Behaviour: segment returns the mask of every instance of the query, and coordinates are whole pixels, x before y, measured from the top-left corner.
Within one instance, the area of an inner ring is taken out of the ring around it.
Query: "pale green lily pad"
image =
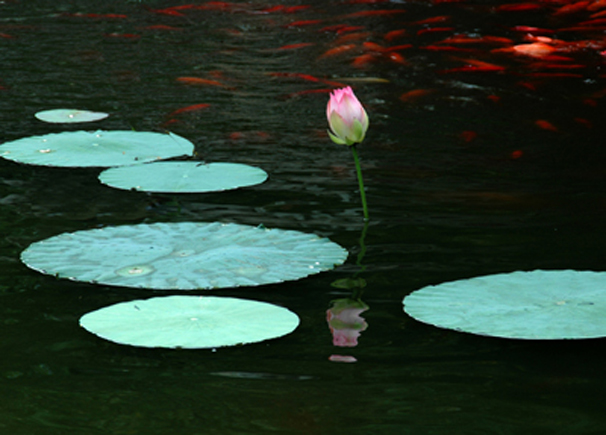
[[[0,157],[22,163],[36,165],[63,167],[104,167],[128,165],[193,154],[194,145],[186,139],[174,134],[165,134],[150,132],[120,131],[99,131],[93,132],[78,131],[29,137],[5,143],[0,146]]]
[[[521,271],[477,277],[425,287],[412,293],[404,298],[404,311],[419,321],[443,328],[489,336],[519,339],[554,340],[561,339],[580,339],[606,337],[606,272],[563,270],[536,270],[528,272]]]
[[[259,168],[243,164],[229,163],[212,163],[206,164],[202,162],[186,161],[179,162],[158,162],[146,164],[111,168],[104,171],[100,174],[99,178],[102,183],[120,189],[164,193],[196,193],[220,191],[259,184],[264,182],[268,176],[266,172]]]
[[[116,343],[134,346],[153,348],[172,348],[195,349],[224,347],[259,342],[283,336],[295,330],[299,324],[298,316],[285,308],[262,302],[230,298],[202,296],[168,296],[120,303],[91,312],[81,317],[80,325],[90,332],[102,338]]]
[[[330,240],[308,233],[235,224],[181,222],[109,227],[61,234],[32,244],[21,255],[22,261],[32,269],[62,278],[107,285],[166,290],[189,290],[223,288],[242,286],[254,286],[298,279],[330,269],[344,262],[348,254],[346,250]]]
[[[51,123],[80,123],[93,122],[107,118],[109,114],[101,112],[94,112],[85,110],[71,109],[53,109],[38,112],[34,115],[36,118],[44,122]]]

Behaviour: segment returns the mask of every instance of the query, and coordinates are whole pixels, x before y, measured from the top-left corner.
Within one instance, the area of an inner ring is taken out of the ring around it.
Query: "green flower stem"
[[[366,199],[364,186],[361,168],[355,144],[350,146],[354,159],[356,167],[357,175],[359,186],[364,215],[364,220],[367,221],[369,220],[369,216],[367,204]]]

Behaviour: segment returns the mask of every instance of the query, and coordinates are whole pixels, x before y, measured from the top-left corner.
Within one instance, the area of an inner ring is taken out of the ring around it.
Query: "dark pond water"
[[[0,434],[247,434],[251,433],[452,434],[597,434],[606,432],[604,340],[547,343],[479,337],[425,326],[402,313],[402,297],[426,285],[493,273],[539,269],[603,270],[606,253],[606,155],[604,141],[604,24],[583,24],[602,9],[557,13],[566,0],[502,8],[499,1],[323,2],[194,2],[189,4],[167,1],[115,1],[9,0],[0,2],[0,114],[3,142],[27,136],[84,128],[41,123],[32,116],[39,110],[68,107],[109,112],[111,117],[86,128],[172,131],[195,142],[199,159],[245,163],[263,167],[271,176],[263,185],[225,193],[177,196],[118,191],[99,184],[96,169],[53,169],[0,162],[1,275],[0,280]],[[296,282],[210,292],[277,303],[299,314],[302,325],[288,337],[263,343],[211,351],[146,350],[117,345],[97,338],[78,327],[79,316],[112,303],[151,296],[149,292],[62,281],[34,273],[19,262],[19,253],[31,243],[59,233],[110,225],[162,221],[234,222],[318,233],[346,247],[353,254],[343,267]],[[362,314],[368,324],[355,347],[335,347],[325,318],[332,301],[350,296],[330,283],[360,272],[356,262],[363,223],[351,153],[326,138],[325,107],[331,85],[304,75],[351,85],[368,110],[372,125],[360,150],[371,216],[361,276],[368,282],[362,298],[370,308]],[[512,54],[513,45],[533,42],[515,25],[540,27],[533,35],[559,39],[546,44],[556,50],[543,57]],[[355,364],[329,361],[331,354],[355,357]],[[221,83],[191,84],[179,77],[196,77]],[[194,104],[211,104],[207,109],[173,112]],[[470,40],[443,41],[461,33]]]

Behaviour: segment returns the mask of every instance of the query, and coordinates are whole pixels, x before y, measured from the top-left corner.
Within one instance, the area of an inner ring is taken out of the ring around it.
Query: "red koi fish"
[[[498,6],[495,9],[496,12],[510,12],[529,11],[533,11],[543,9],[543,5],[536,3],[512,3],[510,4],[506,4]]]
[[[263,9],[259,12],[264,13],[270,13],[277,12],[289,14],[290,13],[294,13],[303,10],[309,9],[312,6],[308,5],[290,6],[281,5],[277,5],[275,6]]]
[[[441,73],[464,72],[500,72],[505,70],[505,67],[485,62],[475,59],[460,59],[467,64],[465,66],[441,71]]]
[[[136,39],[140,38],[141,35],[136,34],[124,33],[125,34],[119,33],[108,33],[110,34],[106,34],[103,36],[110,38],[119,38],[132,39]]]
[[[534,57],[541,58],[551,54],[557,49],[552,46],[542,42],[535,42],[528,44],[520,44],[507,48],[493,50],[493,52],[510,52],[514,54],[517,54]]]
[[[342,18],[357,18],[361,17],[382,16],[386,16],[399,14],[407,12],[402,9],[386,9],[384,10],[369,10],[356,12],[347,15]]]
[[[497,44],[509,45],[515,42],[509,38],[491,36],[475,37],[470,37],[466,35],[454,35],[456,36],[449,37],[437,43],[439,44],[443,43],[448,44],[475,44],[480,43]]]
[[[555,31],[550,29],[541,28],[530,26],[525,26],[519,25],[521,26],[515,26],[510,28],[510,30],[517,32],[533,34],[534,35],[544,35],[551,34],[555,33]]]
[[[453,27],[432,27],[434,28],[429,27],[431,28],[426,28],[418,30],[417,33],[418,36],[428,33],[453,32],[456,29]]]
[[[390,31],[384,35],[384,39],[388,41],[392,41],[399,38],[404,37],[407,33],[406,29],[400,29],[396,30]]]
[[[303,20],[295,21],[283,26],[289,28],[294,27],[298,27],[309,26],[321,23],[323,21],[318,19],[313,19],[315,20]]]
[[[328,50],[318,57],[318,59],[323,59],[329,57],[335,56],[336,55],[340,55],[344,53],[352,50],[356,48],[356,44],[344,44],[346,45],[341,45]]]
[[[548,121],[546,120],[540,119],[535,121],[535,125],[544,130],[552,131],[557,132],[558,128]]]
[[[422,49],[432,51],[440,51],[463,52],[467,52],[472,53],[478,52],[478,49],[460,47],[456,47],[448,45],[427,45],[429,46],[419,47]]]
[[[432,17],[425,19],[417,21],[410,23],[413,25],[425,25],[441,23],[445,22],[450,21],[451,17],[449,16],[434,16],[436,17]]]
[[[151,12],[156,14],[172,16],[177,16],[182,17],[186,15],[173,8],[166,8],[164,9],[148,9],[150,13]]]
[[[343,35],[336,39],[333,43],[335,45],[341,45],[355,41],[366,40],[371,34],[371,32],[356,32],[354,33],[350,33]]]
[[[314,43],[307,42],[303,43],[290,44],[279,47],[277,50],[291,50],[303,48],[315,45]]]
[[[585,0],[577,2],[571,4],[567,4],[563,6],[556,10],[553,14],[554,16],[572,14],[586,10],[587,8],[592,2],[588,0]]]
[[[210,107],[210,104],[206,103],[202,103],[200,104],[196,104],[184,107],[176,110],[170,113],[168,116],[171,117],[182,113],[196,111],[204,109]]]
[[[176,80],[181,83],[192,85],[205,85],[221,87],[226,87],[226,85],[216,80],[207,79],[196,77],[178,77]]]
[[[357,68],[363,68],[372,63],[378,60],[379,58],[380,57],[375,54],[371,53],[367,53],[356,57],[354,59],[352,62],[352,66],[353,66]]]
[[[468,143],[472,141],[477,138],[478,134],[474,131],[467,130],[460,132],[459,137],[466,143]]]
[[[364,26],[345,26],[335,32],[339,35],[350,32],[356,32],[365,28]]]
[[[330,86],[341,87],[346,87],[347,85],[342,83],[325,79],[320,78],[310,75],[301,73],[281,72],[271,72],[267,74],[274,77],[282,77],[297,78],[308,81],[321,83],[326,84]]]
[[[414,102],[421,98],[430,94],[434,93],[436,91],[433,89],[416,89],[404,93],[400,95],[399,99],[404,102],[408,103],[409,102]]]
[[[514,160],[516,160],[522,157],[524,153],[523,152],[522,150],[515,150],[510,154],[510,158]]]
[[[293,98],[305,95],[326,94],[330,93],[334,91],[334,88],[328,88],[324,89],[320,89],[304,90],[296,92],[286,95],[286,98]]]
[[[593,123],[590,121],[584,118],[583,118],[576,117],[572,119],[579,124],[584,126],[587,128],[591,128],[593,127]]]

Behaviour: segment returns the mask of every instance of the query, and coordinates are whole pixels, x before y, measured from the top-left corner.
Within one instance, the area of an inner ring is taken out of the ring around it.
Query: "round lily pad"
[[[90,332],[102,338],[116,343],[142,347],[177,348],[194,349],[223,347],[258,342],[283,336],[295,330],[299,324],[298,316],[285,308],[262,302],[232,298],[201,296],[168,296],[120,303],[91,312],[81,317],[80,325]]]
[[[51,110],[47,110],[38,112],[33,116],[40,120],[49,123],[80,123],[93,122],[107,118],[109,114],[101,112],[94,112],[85,110],[69,109],[55,109]]]
[[[259,285],[299,279],[329,269],[344,262],[348,254],[344,248],[325,238],[301,232],[233,224],[184,222],[180,223],[162,223],[119,226],[65,233],[31,244],[21,255],[22,261],[32,269],[62,278],[109,285],[152,289],[181,290],[209,289]]]
[[[196,193],[218,191],[259,184],[265,181],[268,175],[262,169],[243,164],[229,163],[211,163],[207,164],[200,162],[185,161],[181,162],[161,162],[112,168],[103,171],[99,177],[100,181],[105,184],[120,189],[167,193]]]
[[[528,272],[521,271],[477,277],[423,288],[412,293],[404,298],[404,311],[415,319],[435,326],[482,335],[507,338],[547,340],[596,338],[606,336],[606,272],[563,270],[537,270]]]
[[[194,146],[190,141],[174,134],[164,134],[152,132],[118,131],[99,131],[93,132],[78,131],[29,137],[5,143],[0,146],[0,157],[22,163],[47,166],[68,167],[105,167],[127,165],[193,154]]]

